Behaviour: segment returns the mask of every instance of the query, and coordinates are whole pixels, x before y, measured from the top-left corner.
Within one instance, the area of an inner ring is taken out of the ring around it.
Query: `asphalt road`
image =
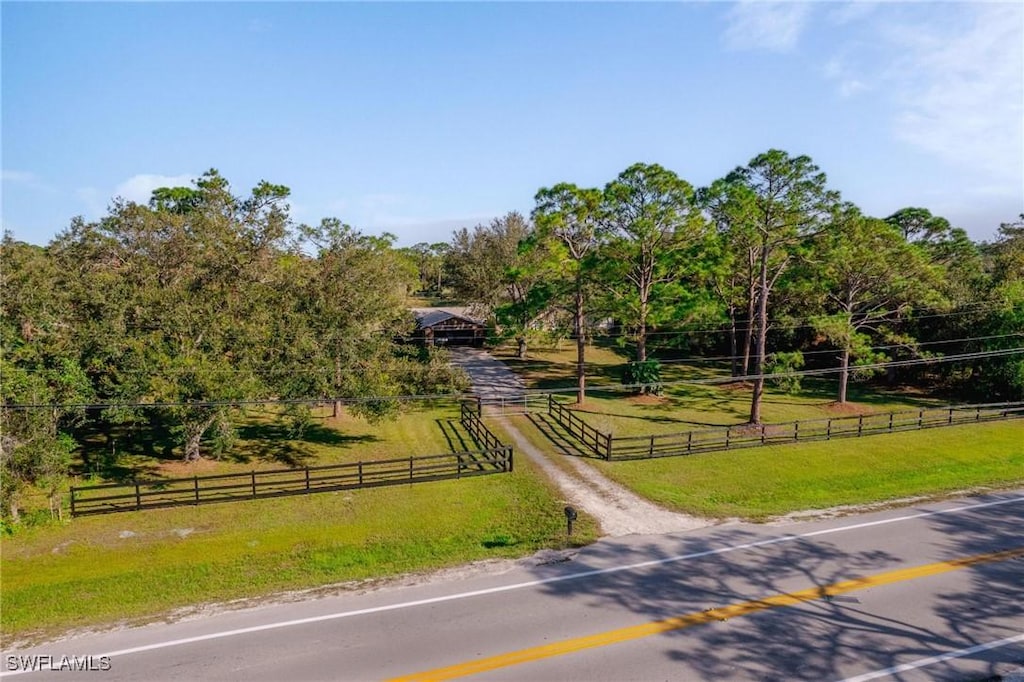
[[[12,656],[51,655],[56,666],[63,655],[111,655],[91,662],[109,671],[32,673],[16,679],[169,680],[332,680],[443,679],[628,681],[633,680],[976,680],[1021,669],[1024,657],[1024,490],[822,521],[783,525],[726,525],[661,536],[628,536],[600,542],[562,561],[521,563],[459,579],[223,613],[204,618],[82,637],[26,651],[4,653],[4,668],[9,670]]]

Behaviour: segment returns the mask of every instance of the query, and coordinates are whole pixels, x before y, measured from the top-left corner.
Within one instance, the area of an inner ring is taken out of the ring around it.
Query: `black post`
[[[256,492],[256,472],[253,470],[251,473],[251,477],[252,497],[255,498],[257,493]]]
[[[570,536],[572,535],[573,526],[573,522],[577,519],[577,511],[571,506],[566,506],[564,509],[564,513],[566,517],[567,523],[567,535]]]

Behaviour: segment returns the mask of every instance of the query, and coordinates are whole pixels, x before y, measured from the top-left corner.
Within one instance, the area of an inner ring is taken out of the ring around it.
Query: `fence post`
[[[765,424],[761,424],[760,435],[761,444],[764,445],[766,440],[766,426]]]
[[[831,434],[831,425],[832,421],[830,417],[827,422],[827,440],[830,440]]]
[[[976,421],[980,421],[980,407],[978,408],[976,408]]]
[[[858,415],[858,429],[857,434],[859,438],[862,435],[863,421],[863,415]],[[891,429],[891,422],[892,416],[890,413],[890,431]]]
[[[359,460],[358,465],[358,483],[361,488],[363,485],[363,462]]]
[[[653,457],[654,451],[654,445],[655,437],[653,434],[650,436],[649,447],[649,457]]]
[[[948,420],[948,424],[952,424],[953,420],[953,408],[950,408],[949,411]]]
[[[725,449],[729,449],[730,445],[731,435],[731,427],[727,427],[725,442]]]
[[[794,425],[794,441],[798,441],[799,437],[799,422],[795,420]]]
[[[310,491],[310,471],[308,465],[305,469],[305,485],[307,493]]]
[[[199,491],[198,476],[194,474],[194,500],[196,505],[198,505],[200,497]]]
[[[889,417],[889,431],[892,432],[893,430],[893,421],[894,415],[891,411]]]
[[[507,450],[508,472],[510,473],[514,471],[514,451],[512,446],[507,446]]]
[[[920,410],[919,413],[918,425],[919,429],[923,428],[923,410]]]
[[[251,473],[252,489],[252,497],[255,498],[257,493],[256,492],[256,473],[254,469]]]
[[[70,486],[70,502],[71,514],[73,518],[75,515],[75,493],[76,489],[74,486]]]
[[[136,509],[137,511],[141,509],[141,500],[140,487],[137,479],[133,482],[135,483],[136,505]]]
[[[692,449],[692,431],[690,431],[687,435],[687,454],[691,453]]]
[[[605,447],[606,451],[605,455],[606,461],[610,461],[612,458],[612,435],[610,434],[606,434],[606,438]]]
[[[410,455],[409,462],[409,477],[411,481],[414,477],[413,470],[414,462],[414,458]]]

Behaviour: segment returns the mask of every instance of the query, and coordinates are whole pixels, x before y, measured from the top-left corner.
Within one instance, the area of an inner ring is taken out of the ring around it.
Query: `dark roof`
[[[452,318],[455,318],[476,325],[484,326],[484,322],[469,316],[467,307],[433,307],[431,308],[413,308],[412,311],[416,319],[418,329],[427,328]]]

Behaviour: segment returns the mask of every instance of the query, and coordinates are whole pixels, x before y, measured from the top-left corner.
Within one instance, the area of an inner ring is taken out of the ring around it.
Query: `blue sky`
[[[976,239],[992,238],[998,225],[1024,211],[1024,6],[1019,3],[465,3],[2,3],[2,222],[18,239],[45,244],[77,215],[98,219],[114,196],[145,202],[154,186],[182,184],[216,166],[241,194],[263,179],[292,187],[292,215],[302,223],[333,215],[367,232],[393,231],[401,244],[449,240],[452,231],[516,209],[528,214],[538,188],[562,181],[600,187],[636,160],[660,163],[700,187],[773,146],[812,157],[846,199],[881,217],[907,205],[923,206],[965,228]]]

